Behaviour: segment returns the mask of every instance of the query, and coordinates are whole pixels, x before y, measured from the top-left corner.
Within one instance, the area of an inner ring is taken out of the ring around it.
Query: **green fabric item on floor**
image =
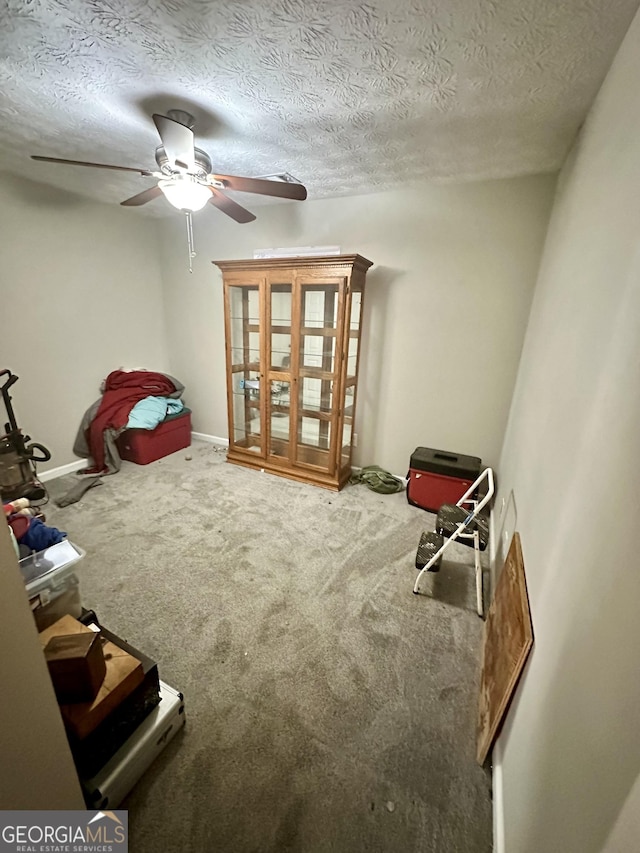
[[[377,493],[386,494],[391,494],[399,492],[404,489],[404,483],[390,473],[376,465],[363,467],[358,473],[353,474],[350,479],[351,484],[364,483],[369,488]]]

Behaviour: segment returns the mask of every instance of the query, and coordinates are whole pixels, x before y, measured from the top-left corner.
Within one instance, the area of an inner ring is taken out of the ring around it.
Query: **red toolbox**
[[[423,447],[418,447],[410,457],[410,469],[407,475],[407,500],[413,505],[432,512],[437,512],[442,504],[456,504],[480,474],[481,458]]]
[[[136,428],[126,430],[117,437],[116,442],[121,459],[143,465],[148,464],[170,454],[185,448],[191,444],[191,411],[187,408],[176,414],[167,416],[155,429],[151,430]]]

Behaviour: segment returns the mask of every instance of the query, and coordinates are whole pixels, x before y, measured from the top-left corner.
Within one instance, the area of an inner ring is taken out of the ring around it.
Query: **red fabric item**
[[[12,528],[16,539],[19,543],[28,530],[32,519],[30,517],[19,515],[13,515],[7,521]]]
[[[120,429],[126,425],[131,411],[136,403],[149,396],[168,396],[176,391],[174,384],[163,374],[150,371],[124,371],[116,370],[109,374],[105,382],[105,388],[99,408],[88,430],[88,445],[92,457],[98,470],[105,468],[105,458],[103,432],[109,428]]]

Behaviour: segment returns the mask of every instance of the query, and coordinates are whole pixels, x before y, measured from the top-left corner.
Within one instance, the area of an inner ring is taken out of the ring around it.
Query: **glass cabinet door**
[[[296,463],[315,466],[332,473],[335,469],[338,411],[336,396],[339,392],[339,343],[341,332],[339,320],[344,279],[319,280],[300,279],[299,294],[300,299],[296,428]]]
[[[291,455],[290,431],[291,421],[291,387],[292,307],[292,284],[286,283],[271,283],[268,299],[268,352],[269,362],[268,385],[268,416],[269,422],[268,455],[281,459],[289,459]]]
[[[263,431],[261,342],[260,331],[260,283],[233,284],[228,287],[227,294],[228,301],[227,312],[229,326],[227,339],[230,376],[230,442],[237,449],[257,454],[263,454]]]
[[[363,292],[361,288],[354,288],[347,296],[345,311],[347,327],[346,336],[347,342],[345,355],[344,382],[344,403],[340,458],[340,469],[350,468],[351,464],[352,444],[352,434],[354,419],[359,358],[360,330],[361,323]]]

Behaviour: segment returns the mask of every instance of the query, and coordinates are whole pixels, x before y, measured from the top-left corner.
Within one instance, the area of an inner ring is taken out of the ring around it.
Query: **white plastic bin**
[[[38,630],[42,630],[67,614],[78,618],[82,612],[78,578],[74,571],[74,566],[86,555],[84,550],[66,539],[61,542],[26,557],[19,561],[20,569],[24,579],[26,589]]]

